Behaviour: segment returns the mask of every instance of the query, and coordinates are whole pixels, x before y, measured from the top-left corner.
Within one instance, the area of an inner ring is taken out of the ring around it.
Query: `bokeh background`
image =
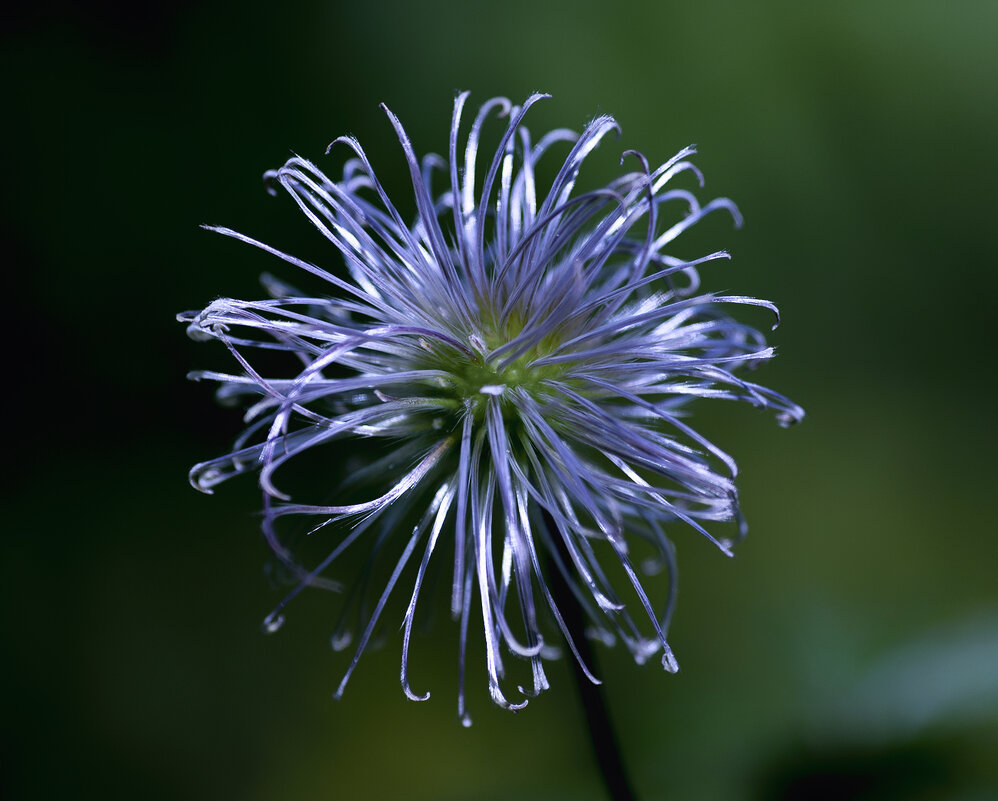
[[[444,149],[455,90],[521,99],[535,89],[555,95],[531,113],[531,130],[583,125],[598,110],[615,114],[624,136],[605,144],[595,179],[612,174],[619,151],[636,146],[657,162],[696,141],[709,195],[734,197],[747,219],[743,231],[714,219],[675,249],[688,258],[727,246],[735,261],[705,270],[707,286],[777,300],[784,314],[778,357],[759,378],[805,405],[809,419],[787,432],[753,409],[703,407],[698,426],[740,459],[743,503],[753,531],[730,561],[692,532],[677,532],[681,597],[671,636],[683,670],[674,677],[609,650],[601,654],[608,695],[634,781],[644,799],[937,799],[979,801],[998,797],[998,547],[995,536],[996,213],[998,209],[998,4],[991,2],[536,2],[340,2],[127,4],[105,3],[14,7],[2,22],[4,306],[5,417],[0,635],[0,796],[11,799],[230,799],[594,800],[603,797],[566,664],[552,666],[552,690],[516,716],[490,708],[481,663],[472,668],[472,728],[456,723],[454,629],[444,613],[415,649],[415,682],[434,691],[427,704],[405,702],[396,678],[400,641],[389,623],[385,648],[366,654],[342,702],[330,698],[346,662],[328,649],[331,599],[318,591],[299,598],[278,636],[263,636],[258,625],[282,592],[268,578],[252,479],[203,497],[186,484],[188,465],[223,452],[239,428],[238,414],[215,406],[208,387],[185,382],[188,369],[226,364],[225,354],[188,341],[173,315],[222,295],[255,297],[263,270],[293,279],[290,267],[197,228],[200,223],[225,224],[296,253],[338,263],[287,198],[268,198],[259,177],[294,152],[322,161],[326,143],[343,132],[359,135],[388,186],[405,195],[404,163],[379,101],[400,115],[420,152]]]

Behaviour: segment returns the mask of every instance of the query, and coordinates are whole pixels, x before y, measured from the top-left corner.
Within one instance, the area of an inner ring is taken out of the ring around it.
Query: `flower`
[[[455,99],[448,157],[418,158],[398,118],[383,106],[405,153],[415,197],[415,223],[408,225],[383,188],[358,140],[342,136],[329,145],[352,151],[337,182],[297,155],[265,179],[284,188],[345,261],[346,272],[329,271],[226,228],[209,228],[272,253],[312,276],[332,295],[306,294],[266,277],[271,300],[217,299],[201,312],[179,315],[193,338],[221,340],[241,367],[242,373],[197,372],[191,377],[218,381],[222,399],[251,399],[245,432],[231,454],[194,466],[190,481],[205,492],[236,474],[258,469],[264,502],[263,531],[277,558],[295,578],[295,587],[264,622],[268,631],[281,626],[284,606],[306,586],[341,587],[324,574],[355,543],[369,539],[370,558],[390,553],[390,576],[364,619],[355,652],[336,694],[341,694],[410,560],[423,548],[405,583],[412,591],[403,619],[401,683],[409,699],[426,699],[409,687],[408,656],[415,613],[429,570],[451,553],[451,609],[460,626],[458,713],[466,723],[465,660],[470,619],[480,616],[492,700],[515,710],[548,686],[542,659],[554,655],[557,630],[593,682],[558,604],[580,603],[592,637],[623,642],[639,663],[659,651],[666,670],[679,669],[665,636],[675,599],[674,552],[664,526],[678,522],[696,530],[729,556],[732,542],[713,536],[704,524],[734,520],[742,537],[733,459],[683,421],[695,397],[743,401],[773,410],[782,425],[802,419],[802,409],[780,395],[734,374],[773,357],[760,332],[726,314],[732,306],[776,307],[756,298],[699,292],[698,267],[729,255],[721,250],[688,262],[663,252],[679,234],[714,210],[726,210],[740,224],[738,209],[726,198],[701,205],[689,190],[669,187],[682,172],[704,183],[687,147],[656,169],[637,151],[623,153],[637,167],[595,191],[573,192],[582,164],[617,123],[599,115],[579,135],[556,129],[534,142],[523,124],[524,114],[545,95],[532,95],[520,107],[498,97],[480,106],[459,155],[466,92]],[[278,487],[276,473],[321,451],[319,467],[299,472],[315,483],[344,470],[331,504],[298,500]],[[669,574],[664,615],[656,610],[637,573],[633,552],[649,548]],[[300,519],[309,521],[307,545],[330,533],[327,556],[308,568],[297,555],[283,526]],[[510,654],[528,663],[533,683],[510,701],[502,681]],[[492,115],[509,120],[486,169],[478,166],[481,133]],[[283,378],[265,376],[245,354],[292,356]],[[559,145],[569,151],[549,186],[541,187],[536,170]],[[378,454],[358,460],[347,440],[381,445]],[[549,580],[556,572],[571,595],[556,599]],[[373,498],[355,496],[364,483],[380,485]],[[351,637],[346,623],[332,640],[343,648]],[[447,185],[439,194],[430,187],[439,170]]]

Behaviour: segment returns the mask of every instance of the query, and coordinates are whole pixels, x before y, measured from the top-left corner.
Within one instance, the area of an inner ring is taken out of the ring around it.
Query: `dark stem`
[[[613,801],[637,801],[623,762],[621,751],[608,713],[602,686],[591,682],[575,658],[569,655],[577,689],[586,717],[593,749],[609,798]],[[560,569],[549,559],[549,581],[553,596],[569,633],[582,659],[594,674],[598,672],[595,655],[585,632],[585,612],[573,593]],[[543,519],[551,539],[558,551],[561,563],[566,566],[571,564],[571,558],[550,516],[545,511]]]

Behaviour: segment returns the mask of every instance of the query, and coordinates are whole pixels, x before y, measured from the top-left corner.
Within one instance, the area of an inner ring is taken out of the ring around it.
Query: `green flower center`
[[[471,354],[461,353],[446,347],[427,347],[427,353],[416,367],[444,371],[447,375],[427,385],[437,407],[447,409],[456,414],[470,411],[476,422],[482,421],[491,401],[498,399],[505,421],[514,425],[519,416],[515,400],[519,390],[538,399],[551,391],[544,382],[562,378],[566,367],[561,364],[534,364],[537,360],[551,353],[564,338],[563,332],[554,332],[519,354],[501,349],[508,343],[513,342],[522,331],[522,321],[513,317],[503,327],[491,326],[466,338]],[[489,359],[483,354],[498,351],[500,355]]]

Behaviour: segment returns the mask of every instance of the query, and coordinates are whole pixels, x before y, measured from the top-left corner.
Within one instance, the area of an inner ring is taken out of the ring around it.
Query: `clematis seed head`
[[[742,224],[736,205],[724,197],[701,203],[687,184],[704,185],[689,146],[655,168],[637,151],[626,151],[620,163],[633,166],[603,187],[576,192],[579,170],[617,124],[611,116],[598,115],[578,134],[560,128],[533,139],[523,122],[530,108],[547,95],[533,94],[520,105],[493,97],[466,119],[467,92],[455,98],[447,156],[418,157],[401,122],[385,107],[405,156],[416,206],[415,220],[404,221],[355,137],[339,137],[329,150],[347,155],[336,179],[298,155],[265,176],[270,190],[283,189],[333,248],[333,264],[319,266],[225,227],[212,230],[270,253],[325,287],[309,294],[266,275],[266,300],[215,299],[204,310],[180,315],[193,339],[221,341],[238,365],[232,373],[201,371],[192,377],[217,382],[221,400],[246,404],[246,430],[229,454],[194,466],[190,482],[204,492],[240,473],[256,472],[262,490],[264,535],[292,581],[292,588],[263,623],[266,631],[280,629],[287,604],[307,586],[346,592],[345,613],[331,640],[336,648],[355,648],[336,695],[341,695],[397,589],[407,597],[402,623],[401,689],[414,701],[430,697],[410,687],[409,642],[431,569],[444,563],[451,610],[458,623],[458,712],[467,725],[466,659],[472,619],[484,646],[489,692],[496,705],[515,710],[549,686],[543,663],[566,647],[594,682],[563,612],[565,602],[578,603],[593,640],[624,645],[639,664],[658,654],[666,671],[679,669],[666,635],[676,599],[674,535],[693,530],[727,555],[745,530],[738,504],[735,460],[686,422],[700,402],[736,401],[769,410],[783,426],[803,419],[801,407],[743,375],[775,355],[761,331],[731,314],[754,306],[778,314],[767,300],[700,290],[700,268],[730,256],[722,249],[691,260],[671,254],[673,243],[688,228],[717,211]],[[284,485],[294,464],[321,452],[318,481],[332,498],[319,498]],[[333,577],[351,549],[387,565],[383,582],[371,593],[371,575]],[[326,555],[307,563],[285,524],[299,521]],[[480,142],[487,125],[500,137],[494,151],[482,152]],[[524,665],[530,681],[510,687],[511,664]],[[738,527],[733,540],[711,533],[725,522]],[[664,603],[654,604],[644,584],[664,588]],[[644,580],[634,566],[639,551],[642,563],[657,578]],[[540,164],[554,166],[551,183],[538,180]],[[567,599],[551,590],[554,580],[569,589]],[[287,358],[283,372],[272,367],[274,354]]]

